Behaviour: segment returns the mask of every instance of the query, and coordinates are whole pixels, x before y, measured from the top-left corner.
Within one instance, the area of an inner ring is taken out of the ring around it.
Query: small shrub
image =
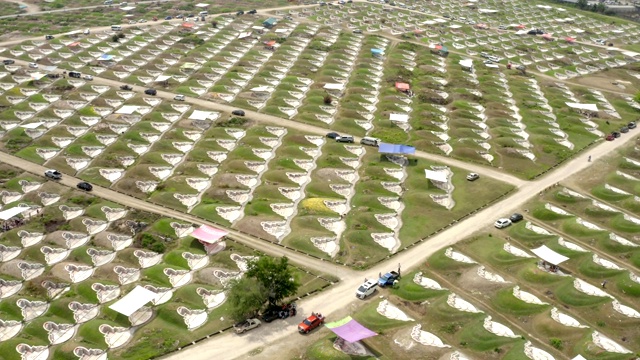
[[[563,348],[563,342],[561,339],[555,338],[551,338],[550,341],[551,346],[559,350],[562,350]]]

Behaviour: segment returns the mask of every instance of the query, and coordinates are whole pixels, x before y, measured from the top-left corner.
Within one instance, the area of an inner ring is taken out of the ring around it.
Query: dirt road
[[[34,14],[35,14],[40,12],[40,8],[37,5],[17,0],[4,0],[5,2],[9,2],[24,6],[27,7],[23,10],[26,12],[19,15]],[[18,14],[5,16],[2,17],[14,17]]]

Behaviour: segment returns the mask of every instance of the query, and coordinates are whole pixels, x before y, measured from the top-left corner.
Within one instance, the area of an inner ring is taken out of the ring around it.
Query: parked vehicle
[[[618,132],[615,131],[610,134],[614,136],[614,138],[618,138],[622,135],[620,134],[622,133]]]
[[[631,129],[635,129],[636,127],[636,122],[629,122],[627,125],[628,128]]]
[[[245,116],[245,112],[243,110],[239,110],[239,109],[237,110],[233,110],[232,113],[233,115],[240,116]]]
[[[399,273],[395,271],[390,271],[378,279],[378,285],[381,287],[389,286],[394,284],[400,277]]]
[[[55,180],[60,180],[62,177],[62,173],[59,172],[59,171],[52,169],[48,170],[46,170],[44,174],[45,176],[46,177]]]
[[[91,75],[85,75],[83,78],[84,80],[91,81],[93,80],[93,76]]]
[[[123,28],[119,25],[112,25],[111,28],[112,31],[121,31],[122,29]]]
[[[82,76],[83,75],[79,72],[75,71],[70,71],[69,73],[68,71],[68,76],[72,78],[81,78]]]
[[[153,89],[146,89],[145,92],[145,94],[155,96],[157,94],[157,90]]]
[[[354,138],[351,136],[338,136],[336,139],[337,142],[344,143],[354,143]]]
[[[380,139],[372,137],[365,137],[361,139],[360,144],[364,145],[375,146],[373,147],[378,147],[381,141],[380,140]]]
[[[174,100],[179,101],[184,101],[185,99],[185,95],[176,95],[174,98]]]
[[[336,132],[331,132],[327,134],[327,136],[329,139],[333,139],[334,140],[340,137],[340,136],[341,135]]]
[[[611,141],[615,140],[615,137],[611,134],[610,134],[606,136],[605,140],[607,141]]]
[[[6,65],[10,65],[15,63],[15,61],[11,59],[5,59],[4,61],[3,59],[3,64]]]
[[[257,10],[253,9],[253,10],[248,11],[248,14],[257,14]]]
[[[121,85],[120,88],[122,90],[132,90],[132,87],[128,85]]]
[[[269,323],[277,319],[285,319],[289,317],[295,316],[297,314],[296,303],[290,303],[281,306],[275,305],[269,306],[261,315],[261,320],[267,323]]]
[[[239,16],[244,15],[244,11],[241,10],[237,12],[236,15]]]
[[[32,62],[28,64],[28,67],[31,68],[38,68],[38,64]]]
[[[629,132],[629,128],[626,126],[622,126],[624,127],[620,128],[619,132],[622,133],[627,133]]]
[[[509,218],[509,219],[512,223],[516,223],[524,219],[523,215],[519,213],[513,213]]]
[[[511,225],[512,224],[511,220],[510,220],[506,218],[499,218],[494,224],[495,227],[499,229],[505,228]]]
[[[54,39],[54,36],[52,35],[46,35],[45,38],[45,40],[50,40]]]
[[[353,32],[355,34],[361,34],[363,33],[362,30],[358,29],[354,29]]]
[[[478,179],[479,179],[479,174],[475,173],[469,173],[466,178],[469,181],[474,181]]]
[[[369,296],[373,294],[377,289],[378,283],[374,280],[368,280],[362,284],[357,290],[356,293],[356,297],[360,299],[364,299]]]
[[[254,319],[248,319],[243,322],[232,325],[236,334],[240,334],[258,327],[261,325],[261,321],[256,318],[252,318]]]
[[[173,19],[172,16],[167,16],[163,19],[166,20],[172,20]]]
[[[81,182],[77,184],[77,188],[78,188],[82,190],[88,191],[92,191],[92,187],[93,188],[91,184],[87,182]]]
[[[317,313],[312,313],[311,315],[301,322],[298,326],[298,332],[302,334],[306,334],[323,324],[324,324],[325,318],[321,314]]]

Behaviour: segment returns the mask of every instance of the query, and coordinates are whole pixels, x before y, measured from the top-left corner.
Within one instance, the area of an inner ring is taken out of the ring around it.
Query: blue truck
[[[395,271],[391,271],[381,276],[378,281],[378,285],[381,287],[390,286],[394,284],[394,282],[400,278],[400,274]]]

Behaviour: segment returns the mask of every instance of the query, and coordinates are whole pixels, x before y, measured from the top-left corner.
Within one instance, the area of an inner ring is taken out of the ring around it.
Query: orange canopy
[[[275,40],[269,40],[271,41],[266,41],[264,44],[267,46],[273,46],[277,43],[276,42]]]
[[[196,24],[188,22],[184,22],[182,25],[182,27],[187,28],[191,28]]]

